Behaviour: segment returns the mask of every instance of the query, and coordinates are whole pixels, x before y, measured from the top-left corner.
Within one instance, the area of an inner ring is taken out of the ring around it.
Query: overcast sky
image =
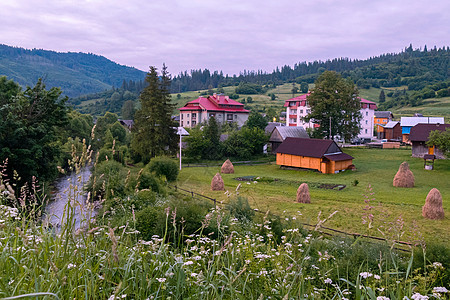
[[[349,1],[323,0],[229,0],[225,1],[203,0],[80,0],[73,1],[58,0],[0,0],[0,43],[29,49],[38,48],[63,52],[89,52],[104,56],[120,64],[132,66],[148,72],[148,66],[153,65],[160,68],[164,61],[173,75],[185,70],[198,69],[222,70],[229,74],[237,74],[244,70],[262,70],[270,72],[277,66],[305,61],[323,60],[342,57],[363,59],[389,52],[399,52],[412,42],[414,48],[450,46],[450,0],[429,1],[417,0],[353,0]]]

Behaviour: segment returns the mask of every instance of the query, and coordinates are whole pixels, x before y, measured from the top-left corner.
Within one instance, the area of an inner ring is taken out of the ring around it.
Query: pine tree
[[[141,108],[136,112],[135,119],[135,123],[133,129],[132,147],[133,151],[140,155],[144,162],[148,161],[153,157],[173,152],[176,148],[177,144],[177,137],[174,127],[175,125],[171,117],[174,106],[171,102],[171,96],[169,91],[171,81],[165,65],[163,65],[160,79],[155,67],[151,66],[146,78],[147,85],[142,92],[140,96]]]
[[[382,89],[379,95],[379,103],[384,103],[386,99],[385,96],[385,94],[383,90]]]

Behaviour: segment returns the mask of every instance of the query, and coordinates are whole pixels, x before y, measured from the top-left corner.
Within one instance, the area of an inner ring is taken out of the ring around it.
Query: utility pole
[[[329,118],[329,131],[330,141],[332,139],[331,130],[331,115]]]

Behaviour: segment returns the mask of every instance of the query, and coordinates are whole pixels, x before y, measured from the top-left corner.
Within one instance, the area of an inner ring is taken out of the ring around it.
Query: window
[[[365,134],[369,133],[368,132],[367,128],[366,130],[365,128]]]
[[[310,109],[307,109],[306,112],[308,115],[310,113]]]
[[[237,122],[237,115],[234,115],[234,118]]]
[[[209,117],[215,117],[215,113],[211,113],[210,112]]]
[[[368,112],[366,110],[366,116],[368,116]]]
[[[289,121],[291,123],[296,123],[296,119],[290,118]]]
[[[196,125],[196,121],[192,121],[192,126],[195,126]]]
[[[297,114],[297,110],[295,109],[291,109],[291,114]]]
[[[181,114],[181,120],[183,120],[183,116],[185,115]]]
[[[181,121],[181,127],[183,127],[183,121]]]
[[[227,114],[227,120],[229,121],[233,121],[233,115],[231,114]]]
[[[303,114],[303,109],[301,109],[300,112],[300,114]]]
[[[192,118],[196,118],[196,113],[192,113]]]
[[[365,124],[368,125],[368,120],[365,120]]]
[[[189,126],[189,121],[187,121],[187,125]]]
[[[189,118],[189,114],[187,114],[187,118]]]
[[[294,102],[289,102],[289,105],[290,107],[295,106],[296,103]]]

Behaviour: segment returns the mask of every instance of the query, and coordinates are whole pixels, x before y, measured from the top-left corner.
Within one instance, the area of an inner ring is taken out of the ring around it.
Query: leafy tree
[[[269,107],[266,112],[266,119],[268,122],[272,122],[275,117],[276,119],[277,114],[276,110],[272,107]]]
[[[0,161],[8,159],[7,173],[12,180],[13,169],[22,177],[21,183],[30,181],[34,175],[41,181],[53,179],[57,172],[56,165],[61,152],[60,142],[58,142],[58,130],[67,124],[67,108],[65,104],[67,97],[61,97],[61,91],[57,88],[46,89],[44,84],[40,78],[34,87],[27,87],[25,91],[21,92],[17,84],[2,77],[0,81]]]
[[[298,93],[298,88],[295,84],[295,82],[293,82],[292,85],[293,86],[291,90],[293,98],[294,96],[295,98],[295,94]]]
[[[427,146],[435,146],[442,151],[445,156],[449,157],[450,155],[450,128],[446,128],[446,130],[444,131],[437,130],[433,131],[430,132],[429,137],[427,142]]]
[[[175,151],[177,147],[177,136],[174,129],[175,124],[172,118],[172,113],[175,105],[171,103],[170,87],[171,79],[164,64],[159,78],[157,69],[151,66],[146,78],[148,85],[145,87],[140,96],[141,108],[136,112],[135,119],[135,123],[133,128],[132,149],[142,157],[146,161],[153,157],[163,155]]]
[[[135,106],[135,102],[132,100],[127,100],[129,101],[125,101],[122,107],[121,111],[122,119],[129,120],[133,120],[136,111]]]
[[[223,152],[226,157],[232,157],[240,159],[249,159],[255,155],[262,154],[264,144],[268,142],[268,138],[263,129],[256,127],[251,128],[244,126],[242,129],[231,134],[228,139],[223,142]]]
[[[358,91],[353,82],[344,79],[337,73],[333,71],[324,71],[316,80],[315,85],[307,99],[308,103],[311,108],[311,113],[304,119],[308,122],[311,120],[320,125],[318,131],[323,136],[329,136],[330,140],[335,134],[344,137],[347,141],[356,136],[360,133],[360,122],[361,118],[360,109],[360,100],[358,97]]]
[[[259,128],[263,130],[264,131],[268,123],[267,121],[260,113],[256,112],[252,112],[249,116],[247,122],[246,120],[245,126],[249,128]]]
[[[382,89],[379,95],[379,103],[384,103],[386,99],[385,94],[383,90]]]
[[[271,99],[272,101],[276,100],[276,96],[273,92],[271,95]]]
[[[252,97],[248,96],[250,97],[247,97],[247,103],[253,103],[253,101]]]
[[[300,88],[302,93],[307,93],[309,89],[308,83],[304,82],[301,82]]]
[[[204,139],[208,142],[206,146],[203,150],[205,153],[203,157],[209,159],[216,159],[220,158],[221,154],[220,133],[219,125],[214,117],[210,117],[207,124],[203,127],[203,131]]]

